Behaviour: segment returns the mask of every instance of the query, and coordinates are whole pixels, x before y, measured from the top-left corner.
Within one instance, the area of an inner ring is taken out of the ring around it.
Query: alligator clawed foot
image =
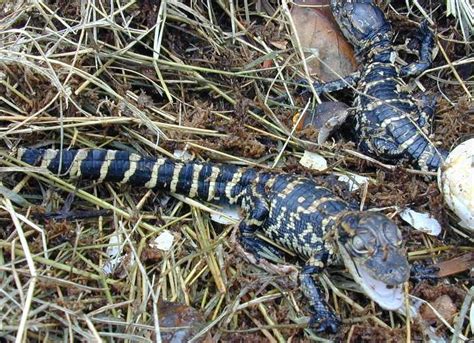
[[[284,254],[278,249],[270,245],[264,241],[257,237],[251,236],[244,236],[240,238],[240,240],[242,245],[247,252],[253,254],[257,263],[258,263],[263,259],[276,261],[284,259]]]
[[[427,280],[429,281],[433,281],[439,279],[438,274],[439,268],[433,265],[427,265],[421,262],[416,261],[411,265],[410,279],[418,283],[419,282]]]
[[[309,324],[316,332],[320,332],[337,333],[339,329],[341,324],[341,320],[332,312],[324,311],[325,312],[320,312],[313,315],[310,320]]]
[[[428,35],[432,34],[429,25],[428,21],[424,20],[420,24],[419,28],[415,31],[412,37],[408,38],[407,48],[415,53],[416,50],[419,50],[421,44],[424,38]]]

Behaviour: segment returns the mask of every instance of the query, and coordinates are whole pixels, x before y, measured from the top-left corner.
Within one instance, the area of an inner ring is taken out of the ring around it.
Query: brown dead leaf
[[[447,295],[442,295],[434,300],[431,305],[435,308],[438,313],[447,321],[451,324],[454,317],[457,312],[457,308],[450,297]],[[420,311],[420,315],[427,323],[433,324],[439,321],[438,315],[427,305],[422,305]]]
[[[273,66],[273,60],[269,59],[268,60],[264,60],[262,63],[262,68],[269,68]]]
[[[278,40],[280,41],[275,40],[271,40],[273,41],[270,41],[270,44],[278,49],[284,50],[287,49],[288,41],[284,40]]]
[[[313,58],[308,61],[308,65],[310,73],[317,76],[324,81],[330,81],[349,74],[356,69],[356,62],[352,46],[346,41],[332,15],[329,6],[329,0],[300,0],[295,2],[295,5],[292,7],[291,12],[296,28],[298,37],[306,56],[310,56],[316,53],[317,57]]]
[[[198,333],[205,323],[203,314],[199,311],[187,305],[173,302],[163,301],[158,301],[158,310],[160,314],[159,323],[163,331],[161,331],[161,340],[164,342],[183,342],[187,341]],[[197,342],[209,342],[209,338],[204,337],[193,340]]]

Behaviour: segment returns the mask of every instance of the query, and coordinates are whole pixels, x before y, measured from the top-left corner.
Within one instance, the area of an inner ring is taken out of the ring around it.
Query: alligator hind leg
[[[401,68],[400,73],[402,77],[407,76],[412,76],[421,74],[424,71],[429,68],[432,62],[432,51],[434,43],[434,34],[428,26],[427,20],[421,23],[419,30],[419,34],[421,35],[421,43],[419,51],[419,61],[417,62],[411,63]]]
[[[318,263],[317,259],[311,259],[304,267],[300,275],[300,280],[301,288],[304,294],[309,301],[314,312],[309,322],[310,326],[315,328],[319,332],[337,332],[341,322],[337,316],[329,307],[320,288],[313,279],[313,275],[320,273],[322,267]]]
[[[371,137],[371,144],[375,154],[382,156],[390,156],[391,158],[401,156],[403,152],[398,144],[391,139],[387,137]]]

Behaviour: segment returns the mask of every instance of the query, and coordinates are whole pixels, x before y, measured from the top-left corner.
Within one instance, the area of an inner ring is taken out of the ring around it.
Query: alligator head
[[[402,247],[402,237],[399,228],[385,216],[374,212],[349,212],[342,216],[337,225],[338,244],[339,250],[345,265],[349,270],[354,279],[361,287],[367,295],[385,309],[392,310],[400,308],[403,304],[403,298],[402,284],[409,279],[409,266],[405,251]]]
[[[341,30],[346,38],[356,47],[362,48],[378,33],[390,29],[390,27],[384,16],[383,12],[374,4],[372,0],[331,0],[331,10]]]

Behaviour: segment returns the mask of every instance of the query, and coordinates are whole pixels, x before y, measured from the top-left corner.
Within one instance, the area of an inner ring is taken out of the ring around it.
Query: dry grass
[[[375,180],[364,193],[339,193],[372,207],[386,207],[385,213],[396,215],[396,205],[434,212],[446,228],[441,239],[410,232],[402,223],[411,259],[433,261],[445,260],[464,251],[472,251],[472,238],[458,229],[444,208],[434,180],[428,180],[413,170],[384,165],[354,151],[351,142],[331,142],[319,147],[296,132],[292,117],[308,104],[274,106],[268,98],[293,93],[295,78],[308,77],[300,47],[290,38],[295,23],[290,20],[286,0],[280,7],[272,1],[88,1],[0,1],[0,121],[2,180],[0,187],[0,336],[8,340],[116,340],[139,341],[160,340],[159,299],[188,305],[201,311],[205,324],[193,331],[194,339],[275,341],[323,339],[306,328],[306,303],[292,277],[269,274],[245,262],[232,241],[232,227],[210,222],[209,214],[220,210],[182,197],[176,199],[125,186],[67,181],[49,174],[39,175],[8,157],[20,146],[52,146],[126,149],[144,154],[171,156],[176,149],[187,150],[197,159],[201,159],[318,175],[298,166],[297,160],[305,149],[315,150],[328,160],[331,171],[360,173]],[[465,54],[473,48],[453,26],[454,20],[445,17],[444,8],[418,1],[408,10],[403,1],[384,10],[418,21],[425,15],[438,24],[438,56],[434,66],[412,84],[418,88],[423,86],[444,98],[438,113],[436,131],[448,148],[474,132],[468,109],[472,98],[472,57]],[[344,319],[343,331],[329,339],[356,341],[365,337],[422,338],[423,330],[418,322],[410,324],[403,315],[384,311],[358,293],[344,271],[338,270],[322,280],[328,291],[330,303]],[[449,337],[470,336],[465,304],[461,321],[439,324],[438,332]],[[70,210],[96,214],[90,218],[58,222],[44,218],[43,214]],[[166,229],[174,234],[174,245],[166,253],[149,245]],[[113,274],[105,274],[103,268],[109,259],[107,249],[115,247],[125,258]],[[468,275],[464,274],[444,280],[467,294],[469,286]]]

